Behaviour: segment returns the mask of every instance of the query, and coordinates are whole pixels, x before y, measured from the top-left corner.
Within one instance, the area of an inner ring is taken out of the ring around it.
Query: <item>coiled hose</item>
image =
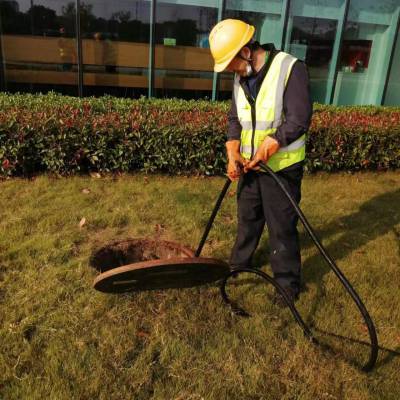
[[[294,208],[309,235],[325,260],[333,271],[356,304],[364,320],[368,330],[371,346],[370,354],[367,363],[363,366],[362,370],[367,372],[372,370],[376,364],[378,353],[378,341],[374,324],[365,306],[357,293],[321,243],[305,216],[276,174],[267,166],[260,163],[259,165],[260,169],[269,174],[282,190]],[[306,336],[316,343],[318,342],[302,319],[294,305],[289,299],[283,288],[271,277],[262,271],[249,268],[241,268],[233,271],[224,278],[221,285],[221,294],[223,299],[226,304],[230,305],[233,312],[240,315],[248,315],[244,310],[237,306],[234,302],[230,300],[226,292],[226,287],[228,279],[241,273],[253,273],[261,277],[273,285],[283,298],[293,315],[296,321],[300,326]],[[197,258],[199,256],[203,247],[214,220],[219,208],[231,182],[228,178],[219,196],[196,253]]]

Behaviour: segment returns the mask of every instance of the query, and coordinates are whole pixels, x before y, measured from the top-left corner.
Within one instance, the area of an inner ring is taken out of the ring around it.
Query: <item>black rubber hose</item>
[[[311,332],[301,317],[294,304],[290,300],[288,296],[281,286],[270,276],[262,271],[246,268],[240,268],[230,272],[223,280],[221,286],[221,295],[226,304],[230,306],[232,311],[237,315],[246,316],[250,316],[244,309],[240,308],[237,304],[230,300],[226,292],[226,285],[228,280],[232,277],[244,272],[256,274],[268,282],[272,284],[281,295],[283,299],[292,312],[292,314],[296,321],[302,329],[305,335],[315,343],[319,342],[313,337]],[[224,186],[219,195],[201,239],[197,250],[194,257],[199,257],[220,207],[228,189],[231,184],[231,180],[228,178],[225,183]]]
[[[248,313],[233,302],[229,298],[226,292],[226,284],[229,278],[236,276],[240,273],[252,273],[257,275],[261,277],[268,282],[272,284],[282,297],[292,313],[293,316],[297,322],[303,330],[304,334],[313,341],[315,341],[310,330],[302,319],[293,302],[291,302],[286,292],[283,288],[277,281],[261,270],[257,270],[252,268],[239,268],[232,271],[223,279],[221,286],[221,294],[225,302],[231,306],[233,313],[244,316],[248,316]]]
[[[360,311],[367,326],[370,338],[371,346],[370,358],[363,368],[364,371],[368,371],[372,370],[376,362],[378,354],[378,341],[374,324],[365,306],[356,292],[342,272],[330,256],[318,238],[302,212],[277,175],[267,166],[260,163],[259,166],[265,172],[269,173],[284,193],[295,209],[300,219],[308,233],[322,255],[352,298]]]
[[[260,168],[265,172],[269,173],[285,194],[295,210],[308,233],[322,255],[352,298],[356,304],[367,326],[370,338],[371,346],[370,358],[363,368],[364,371],[371,371],[376,364],[378,353],[378,341],[374,324],[365,306],[358,295],[344,275],[327,252],[318,238],[302,212],[276,174],[267,166],[263,164],[259,164]],[[303,330],[306,336],[310,337],[314,342],[318,343],[307,326],[301,318],[294,305],[290,303],[285,293],[277,282],[266,274],[261,271],[256,271],[252,269],[245,268],[236,270],[227,275],[223,281],[221,287],[221,293],[224,301],[231,306],[233,311],[243,315],[245,312],[234,304],[227,296],[225,287],[229,278],[243,272],[250,272],[255,273],[274,285],[290,309],[294,317]],[[215,205],[196,252],[194,256],[199,257],[215,218],[228,189],[231,183],[228,177]]]

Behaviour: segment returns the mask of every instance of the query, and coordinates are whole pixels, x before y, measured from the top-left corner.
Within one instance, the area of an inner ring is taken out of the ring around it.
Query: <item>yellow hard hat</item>
[[[225,69],[240,50],[245,45],[250,41],[253,36],[255,29],[254,27],[240,20],[232,19],[227,19],[221,21],[216,25],[212,29],[209,36],[210,49],[215,62],[214,69],[215,72],[221,72]]]

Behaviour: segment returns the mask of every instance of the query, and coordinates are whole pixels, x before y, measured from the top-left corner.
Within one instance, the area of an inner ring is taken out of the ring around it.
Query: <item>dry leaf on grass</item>
[[[84,217],[80,220],[79,224],[79,228],[81,228],[85,225],[86,221],[86,218]]]
[[[160,233],[164,231],[165,230],[165,226],[161,224],[155,224],[154,229],[156,233]]]
[[[147,332],[143,331],[138,331],[137,334],[138,337],[143,338],[148,338],[150,336]]]
[[[90,189],[85,188],[85,189],[82,190],[82,193],[87,194],[89,194],[91,192]]]
[[[101,178],[101,175],[97,172],[91,172],[90,175],[92,178]]]

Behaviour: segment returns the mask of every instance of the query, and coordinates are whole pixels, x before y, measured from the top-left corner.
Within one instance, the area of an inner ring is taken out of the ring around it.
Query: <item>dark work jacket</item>
[[[303,61],[297,60],[293,66],[285,89],[283,101],[284,122],[278,128],[275,134],[270,135],[277,140],[281,147],[285,147],[299,138],[307,131],[311,123],[312,109],[312,104],[309,87],[309,78],[307,68]],[[268,71],[274,57],[279,51],[274,48],[273,44],[265,44],[260,47],[271,52],[267,61],[257,74],[249,78],[241,78],[239,82],[244,91],[249,101],[255,100],[265,76]],[[232,102],[228,117],[228,129],[227,140],[240,140],[242,128],[238,120],[236,104],[234,94],[232,94]],[[249,86],[249,80],[250,78],[250,89]]]

